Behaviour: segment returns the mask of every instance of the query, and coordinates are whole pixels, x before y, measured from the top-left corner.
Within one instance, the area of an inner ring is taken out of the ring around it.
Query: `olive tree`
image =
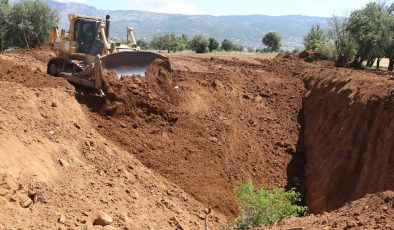
[[[212,38],[209,38],[209,45],[208,47],[210,52],[212,52],[218,49],[219,47],[219,43],[216,39]]]
[[[388,47],[391,43],[392,38],[391,23],[392,19],[388,12],[382,8],[380,4],[376,2],[373,2],[368,4],[363,8],[352,13],[347,24],[347,29],[357,45],[357,52],[353,62],[353,66],[358,68],[361,67],[363,62],[371,58],[384,56]]]
[[[225,39],[222,41],[221,48],[223,50],[229,52],[229,51],[233,51],[235,47],[235,46],[233,42],[227,39]]]
[[[58,12],[50,8],[47,4],[42,1],[38,0],[21,0],[14,5],[11,9],[8,15],[8,22],[6,30],[6,39],[11,42],[12,47],[13,46],[25,48],[36,47],[41,45],[45,43],[50,33],[52,26],[57,25],[59,21],[59,16]]]
[[[191,40],[189,45],[191,49],[197,53],[206,53],[209,51],[208,46],[209,46],[209,42],[207,38],[200,34],[196,35],[191,39]]]
[[[348,18],[341,18],[334,15],[333,17],[328,20],[329,30],[329,34],[330,38],[334,43],[337,57],[336,62],[336,66],[344,66],[345,62],[352,59],[355,54],[355,49],[356,47],[353,39],[350,34],[346,29],[346,26],[348,22]]]
[[[281,42],[282,38],[281,37],[278,33],[274,32],[269,32],[263,37],[262,41],[265,46],[267,46],[269,51],[271,52],[275,52],[279,51],[281,46]]]
[[[9,5],[8,0],[1,0],[0,3],[0,45],[0,52],[3,51],[8,48],[8,43],[5,36],[6,36],[6,30],[8,26],[8,15],[10,10],[10,6]]]

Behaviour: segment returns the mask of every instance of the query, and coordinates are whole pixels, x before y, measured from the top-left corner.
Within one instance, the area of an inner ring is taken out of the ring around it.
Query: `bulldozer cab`
[[[78,47],[77,52],[92,55],[96,55],[101,53],[104,47],[104,44],[101,33],[100,34],[99,29],[101,22],[93,20],[85,19],[78,19],[75,21],[74,40],[78,43]]]

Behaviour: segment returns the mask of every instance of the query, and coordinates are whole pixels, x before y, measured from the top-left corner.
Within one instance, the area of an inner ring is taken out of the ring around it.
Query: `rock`
[[[87,217],[89,216],[89,213],[87,211],[83,211],[82,214]]]
[[[54,107],[58,107],[57,103],[53,102],[52,102],[51,106]]]
[[[23,202],[21,204],[22,209],[23,208],[27,208],[31,206],[33,203],[32,199],[28,198]]]
[[[358,224],[353,221],[348,221],[346,226],[345,229],[348,229],[353,228],[357,226],[357,225]]]
[[[82,128],[81,127],[78,123],[74,123],[74,126],[78,129]]]
[[[105,230],[115,230],[115,228],[113,226],[109,225],[106,226],[102,229]]]
[[[66,219],[66,217],[62,214],[61,214],[58,219],[58,223],[63,224],[65,223]]]
[[[119,125],[123,128],[126,128],[127,127],[126,124],[122,123]]]
[[[307,230],[305,228],[301,227],[297,227],[293,228],[289,228],[286,230]]]
[[[63,159],[59,159],[59,162],[61,166],[66,167],[70,164],[65,160]]]
[[[103,212],[102,213],[101,212],[93,222],[93,226],[94,225],[106,226],[112,224],[113,220],[112,217],[107,214],[108,213]]]
[[[262,97],[259,95],[255,97],[254,100],[255,103],[261,103],[263,101],[263,97]]]
[[[388,207],[386,206],[384,206],[383,209],[383,211],[386,211],[384,212],[388,211]]]
[[[209,139],[210,141],[215,143],[219,142],[219,139],[216,137],[210,137]]]
[[[323,230],[331,230],[331,228],[327,226],[326,226],[321,229]]]

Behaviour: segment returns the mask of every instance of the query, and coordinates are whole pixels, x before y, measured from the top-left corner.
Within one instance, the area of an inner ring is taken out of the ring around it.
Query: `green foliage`
[[[216,39],[212,38],[209,38],[209,45],[208,47],[210,52],[212,52],[218,49],[219,47],[219,43]]]
[[[8,15],[8,22],[5,37],[9,41],[11,46],[26,48],[35,47],[39,46],[45,43],[50,33],[52,26],[56,25],[59,21],[59,17],[58,12],[52,9],[45,3],[39,0],[21,0],[14,5],[11,9]]]
[[[0,52],[3,51],[8,48],[8,43],[5,36],[6,36],[6,30],[8,26],[8,16],[10,9],[10,7],[7,0],[1,0],[0,3],[0,45]]]
[[[205,53],[209,52],[209,47],[208,49],[209,44],[209,40],[207,38],[200,34],[196,35],[195,35],[191,40],[189,44],[190,48],[197,53]]]
[[[182,34],[182,35],[177,37],[176,40],[177,38],[177,50],[180,51],[186,50],[188,48],[188,44],[189,40],[187,35],[186,34]]]
[[[240,184],[236,191],[236,195],[240,202],[240,209],[241,215],[236,218],[236,229],[246,229],[268,225],[280,220],[291,216],[302,215],[306,214],[306,207],[295,205],[301,201],[300,196],[294,189],[287,191],[281,188],[276,188],[268,190],[263,187],[255,191],[252,181],[248,181]]]
[[[381,57],[385,55],[385,52],[390,45],[393,39],[392,32],[392,21],[393,19],[389,12],[387,12],[384,6],[384,3],[373,2],[368,4],[363,8],[352,13],[347,24],[347,29],[357,46],[357,51],[354,62],[354,67],[361,67],[362,63],[373,56],[377,57]]]
[[[319,25],[315,25],[314,27],[313,25],[309,32],[304,38],[304,45],[306,50],[311,50],[315,51],[317,47],[318,47],[323,44],[328,42],[329,41],[329,37],[327,32],[322,29],[321,28]]]
[[[328,22],[330,28],[329,31],[329,35],[335,45],[336,59],[336,66],[342,66],[349,60],[353,58],[356,53],[356,46],[354,41],[351,35],[346,28],[348,22],[346,18],[341,18],[333,16]]]
[[[273,32],[269,32],[263,37],[262,41],[265,46],[271,51],[269,52],[276,52],[280,50],[281,44],[281,40],[282,40],[281,36],[277,33]]]
[[[333,61],[337,60],[337,54],[335,45],[329,42],[321,44],[320,44],[316,49],[315,51],[320,54],[321,58],[325,60],[329,60]]]
[[[145,50],[149,49],[149,44],[146,40],[142,39],[138,39],[140,40],[137,40],[137,46],[140,47],[141,50]]]
[[[225,39],[222,41],[221,48],[223,50],[229,52],[229,51],[233,51],[235,46],[233,42],[227,39]]]
[[[182,51],[186,49],[188,43],[188,39],[187,35],[183,34],[181,36],[177,36],[174,34],[166,34],[162,35],[155,35],[152,39],[150,43],[150,48],[155,49],[161,51],[161,50],[165,50],[169,53],[171,52]]]

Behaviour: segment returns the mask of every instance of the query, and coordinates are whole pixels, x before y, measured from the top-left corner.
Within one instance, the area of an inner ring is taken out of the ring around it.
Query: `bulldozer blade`
[[[147,69],[151,63],[158,59],[163,59],[167,60],[168,58],[158,54],[147,52],[127,51],[129,52],[120,52],[108,55],[101,58],[101,62],[102,68],[113,71],[117,73],[119,79],[123,77],[132,76],[138,75],[144,77]]]

